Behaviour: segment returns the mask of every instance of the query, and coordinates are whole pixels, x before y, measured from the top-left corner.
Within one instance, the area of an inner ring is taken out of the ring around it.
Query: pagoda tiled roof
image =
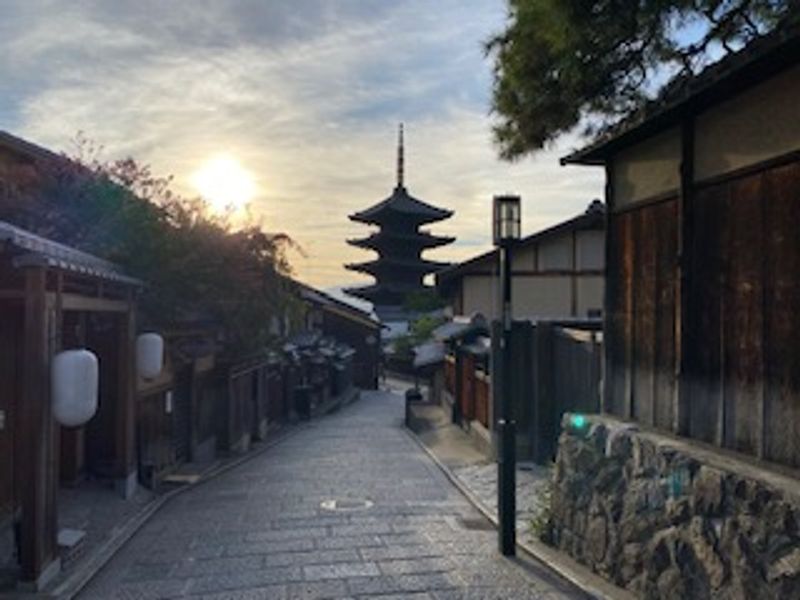
[[[445,236],[436,236],[424,231],[409,233],[402,233],[390,231],[384,229],[367,236],[369,237],[348,240],[348,243],[354,246],[374,249],[382,247],[387,242],[393,241],[408,244],[412,244],[424,248],[432,248],[446,245],[455,241],[455,237]]]
[[[416,285],[396,283],[376,283],[367,286],[350,288],[343,290],[348,294],[371,301],[376,298],[389,295],[403,296],[411,292],[418,291],[420,288]]]
[[[384,268],[391,268],[401,270],[421,272],[426,273],[440,270],[449,266],[449,263],[440,262],[421,259],[415,259],[411,260],[382,257],[374,260],[361,263],[352,263],[344,266],[349,270],[373,273]]]
[[[391,196],[371,207],[353,214],[349,218],[354,221],[366,223],[380,223],[388,217],[398,214],[410,216],[420,223],[428,223],[443,220],[453,215],[452,211],[435,207],[411,196],[403,185],[396,185]]]

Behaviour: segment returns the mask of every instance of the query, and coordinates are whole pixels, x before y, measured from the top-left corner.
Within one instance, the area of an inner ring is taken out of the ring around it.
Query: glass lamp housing
[[[520,196],[514,195],[499,195],[493,197],[493,242],[497,246],[520,239],[521,235],[521,200]]]

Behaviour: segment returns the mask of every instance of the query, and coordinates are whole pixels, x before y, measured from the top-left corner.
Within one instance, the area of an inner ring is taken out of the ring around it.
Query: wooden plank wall
[[[553,374],[553,392],[558,413],[554,415],[554,429],[557,430],[564,412],[596,413],[599,411],[602,346],[598,333],[557,326],[552,328]]]
[[[146,481],[151,475],[157,477],[162,473],[170,470],[177,464],[173,446],[171,442],[172,436],[172,423],[171,416],[165,412],[165,399],[166,389],[139,398],[137,405],[137,430],[139,469],[144,482],[153,485],[155,481]]]
[[[459,401],[461,409],[461,415],[464,420],[468,422],[475,418],[474,385],[475,361],[473,356],[464,351],[460,365],[460,372],[458,375],[461,382],[459,397]]]
[[[691,387],[691,435],[732,449],[792,466],[800,466],[800,260],[800,163],[793,163],[703,187],[695,195],[695,238],[697,279],[692,324],[697,331],[697,353],[693,358],[696,384]]]
[[[473,381],[475,400],[475,419],[489,430],[489,417],[490,387],[489,378],[481,371],[475,371]]]
[[[455,361],[453,357],[448,355],[445,359],[445,365],[444,369],[445,375],[445,390],[452,395],[456,394],[455,393]]]
[[[610,280],[609,311],[605,342],[608,346],[610,366],[606,385],[610,386],[606,408],[608,412],[652,426],[668,429],[672,427],[674,398],[677,214],[677,202],[674,198],[611,215],[610,257],[616,268],[616,276]]]
[[[800,163],[793,162],[695,187],[692,198],[691,281],[689,306],[684,334],[689,337],[685,376],[688,385],[689,437],[794,467],[800,466],[800,240]],[[675,332],[678,223],[675,200],[669,199],[610,215],[609,257],[611,261],[606,336],[608,355],[606,411],[661,429],[672,431],[675,401]]]
[[[1,528],[16,508],[15,472],[14,468],[15,442],[14,434],[16,413],[15,400],[20,397],[21,385],[21,358],[16,349],[21,346],[23,316],[22,305],[2,302],[0,306],[0,355],[3,359],[0,363],[0,411],[4,411],[3,424],[0,428],[0,526]]]

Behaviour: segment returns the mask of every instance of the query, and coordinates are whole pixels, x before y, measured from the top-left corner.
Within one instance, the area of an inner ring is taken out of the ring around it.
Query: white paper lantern
[[[137,341],[137,360],[138,372],[141,377],[145,379],[152,379],[158,377],[162,370],[164,351],[164,342],[162,336],[156,333],[145,333],[138,336]]]
[[[96,356],[90,351],[83,349],[63,351],[53,358],[51,369],[52,401],[53,416],[59,424],[68,427],[74,427],[82,425],[89,421],[96,413],[98,404],[98,361]]]

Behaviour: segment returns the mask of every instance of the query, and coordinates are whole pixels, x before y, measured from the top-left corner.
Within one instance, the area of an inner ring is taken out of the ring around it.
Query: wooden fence
[[[592,413],[599,412],[602,370],[602,327],[600,321],[539,321],[535,323],[520,321],[513,324],[510,356],[513,362],[514,386],[510,391],[517,428],[519,457],[545,464],[553,460],[556,450],[561,418],[565,412],[577,412]],[[500,400],[503,389],[501,359],[497,344],[493,344],[492,392],[495,408],[495,420],[500,417]],[[500,331],[497,322],[493,329],[493,339],[497,341]]]

